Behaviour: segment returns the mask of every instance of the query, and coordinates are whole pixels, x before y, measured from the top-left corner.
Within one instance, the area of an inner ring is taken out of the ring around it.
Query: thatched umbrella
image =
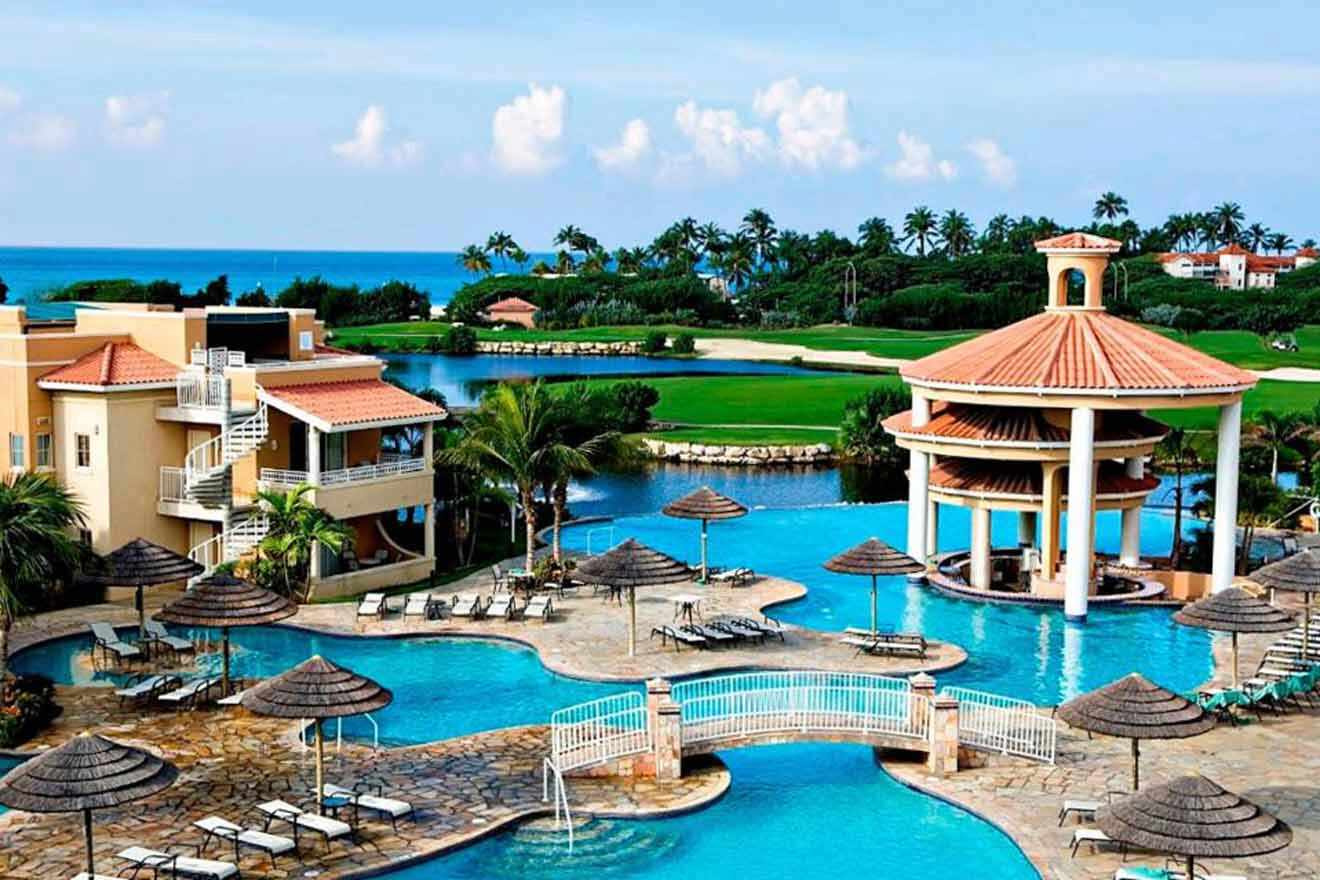
[[[707,558],[708,530],[708,522],[712,520],[722,520],[742,517],[748,513],[748,508],[736,501],[715,491],[707,486],[702,486],[693,492],[666,505],[661,509],[664,514],[675,518],[698,519],[701,523],[700,547],[701,551],[700,579],[703,584],[707,581],[708,569]]]
[[[1200,858],[1237,858],[1264,855],[1281,849],[1291,844],[1292,832],[1288,825],[1257,806],[1200,775],[1191,775],[1172,780],[1102,807],[1096,813],[1096,824],[1109,837],[1124,844],[1186,858],[1186,878],[1195,878],[1195,859]]]
[[[230,688],[230,628],[268,624],[287,618],[296,613],[296,606],[286,598],[227,573],[217,573],[200,581],[179,599],[167,605],[154,615],[160,621],[178,625],[221,629],[223,650],[222,682],[224,693],[228,695]]]
[[[20,764],[0,780],[0,804],[19,810],[37,813],[64,813],[79,812],[83,813],[87,876],[95,878],[92,811],[121,805],[148,797],[172,785],[178,775],[177,767],[152,754],[87,732]]]
[[[1057,708],[1057,716],[1071,726],[1094,733],[1131,739],[1133,766],[1133,791],[1139,790],[1140,741],[1146,739],[1174,739],[1195,736],[1214,728],[1217,721],[1200,706],[1175,693],[1158,686],[1135,672],[1095,691],[1077,697]]]
[[[1296,624],[1294,615],[1257,597],[1240,587],[1232,587],[1221,592],[1213,594],[1187,606],[1176,613],[1173,618],[1177,623],[1198,628],[1230,633],[1232,640],[1232,683],[1235,688],[1239,685],[1239,656],[1238,633],[1272,633],[1290,630]]]
[[[925,570],[925,566],[919,561],[897,550],[873,536],[860,544],[833,557],[823,565],[827,570],[838,573],[857,575],[871,575],[871,605],[870,628],[873,636],[877,631],[877,577],[883,575],[896,575],[913,573]]]
[[[1272,589],[1301,593],[1303,598],[1303,658],[1309,660],[1311,594],[1320,592],[1320,553],[1315,549],[1308,549],[1262,567],[1251,573],[1248,577],[1255,582]]]
[[[374,681],[337,665],[317,655],[280,674],[257,685],[245,692],[240,703],[243,707],[259,715],[291,719],[313,719],[315,739],[315,794],[318,811],[323,813],[324,774],[322,722],[327,718],[337,718],[358,715],[381,709],[392,702],[392,693]]]
[[[89,581],[108,586],[130,586],[136,588],[136,602],[139,619],[139,638],[145,638],[145,616],[143,598],[143,588],[185,581],[204,572],[203,566],[187,557],[141,538],[136,538],[115,550],[103,559],[105,568],[103,572],[85,576]]]
[[[627,590],[629,597],[629,629],[628,650],[629,656],[635,656],[636,644],[636,588],[687,582],[692,579],[692,573],[687,565],[629,538],[605,553],[587,559],[580,563],[575,571],[575,577],[589,583],[603,584],[619,589]]]

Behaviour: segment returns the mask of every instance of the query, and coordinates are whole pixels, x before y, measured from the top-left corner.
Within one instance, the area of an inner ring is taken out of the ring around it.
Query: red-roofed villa
[[[498,301],[487,307],[485,314],[486,319],[495,323],[512,323],[531,329],[535,327],[535,315],[539,311],[539,307],[523,299],[516,297],[510,297]]]

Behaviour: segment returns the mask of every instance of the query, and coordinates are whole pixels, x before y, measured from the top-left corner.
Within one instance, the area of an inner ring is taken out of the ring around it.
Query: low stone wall
[[[476,351],[480,354],[568,356],[604,356],[637,355],[642,354],[641,343],[637,341],[601,342],[555,341],[531,342],[530,341],[506,340],[478,341]]]
[[[835,454],[829,445],[824,443],[801,446],[753,446],[711,445],[683,442],[673,442],[647,438],[645,442],[652,456],[658,459],[668,461],[717,465],[752,466],[785,466],[794,465],[827,466],[834,464]]]

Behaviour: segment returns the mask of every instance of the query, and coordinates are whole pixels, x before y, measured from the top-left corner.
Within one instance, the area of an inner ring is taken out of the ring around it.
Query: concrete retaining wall
[[[641,343],[637,341],[603,342],[550,341],[535,342],[512,340],[498,340],[496,341],[478,341],[476,351],[480,354],[561,356],[604,356],[637,355],[641,354]]]
[[[711,445],[683,442],[673,442],[656,439],[646,439],[645,443],[654,458],[668,461],[717,465],[750,466],[831,466],[835,461],[835,454],[829,445],[824,443],[801,446],[743,446]]]

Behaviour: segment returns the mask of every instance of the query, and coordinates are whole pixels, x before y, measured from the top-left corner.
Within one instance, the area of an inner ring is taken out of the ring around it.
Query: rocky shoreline
[[[641,343],[637,341],[600,342],[558,341],[531,342],[511,340],[477,341],[476,354],[516,355],[573,356],[626,356],[643,354]]]
[[[676,442],[648,438],[644,441],[653,458],[666,461],[715,465],[748,466],[756,467],[771,466],[807,466],[828,467],[835,464],[836,456],[829,444],[739,446]]]

